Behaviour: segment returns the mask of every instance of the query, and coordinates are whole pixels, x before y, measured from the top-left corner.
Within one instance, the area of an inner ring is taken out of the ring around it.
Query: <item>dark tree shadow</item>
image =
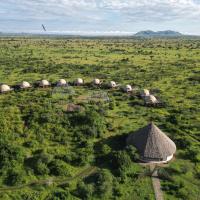
[[[95,163],[96,166],[100,168],[104,168],[111,169],[115,168],[113,165],[112,161],[111,163],[112,157],[112,152],[124,150],[126,147],[126,140],[127,136],[131,133],[127,133],[119,135],[108,137],[110,138],[103,139],[99,142],[95,143],[94,148],[94,152],[96,156]],[[102,148],[104,145],[108,145],[109,148],[110,146],[111,151],[107,154],[103,154],[102,149]]]

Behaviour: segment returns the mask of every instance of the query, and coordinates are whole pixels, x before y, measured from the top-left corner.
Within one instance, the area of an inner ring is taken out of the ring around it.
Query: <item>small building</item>
[[[127,85],[124,87],[124,91],[128,93],[131,92],[133,91],[131,90],[133,90],[131,85]]]
[[[116,88],[117,86],[116,82],[114,81],[110,81],[109,86],[111,88]]]
[[[41,80],[39,84],[39,86],[44,88],[45,87],[49,87],[51,84],[50,85],[49,81],[45,80]]]
[[[149,96],[150,95],[150,91],[147,89],[143,89],[141,93],[141,96],[144,97]]]
[[[67,83],[65,79],[60,79],[57,83],[58,88],[59,87],[62,87],[67,86]]]
[[[132,145],[136,147],[140,155],[140,159],[145,162],[150,163],[165,163],[171,160],[176,151],[176,146],[174,142],[164,133],[163,133],[153,122],[148,125],[129,135],[127,139],[127,145]]]
[[[100,79],[94,79],[93,82],[94,85],[100,85],[102,82],[101,83]]]
[[[20,88],[23,89],[31,88],[31,86],[29,82],[25,81],[24,81],[20,84]]]
[[[0,93],[4,93],[14,90],[10,88],[11,87],[5,84],[1,84],[3,85],[0,85]]]
[[[148,95],[150,96],[145,96],[144,100],[145,98],[145,103],[148,104],[155,104],[159,103],[157,99],[154,95]]]
[[[75,82],[75,85],[79,86],[84,84],[84,82],[82,78],[78,78]]]

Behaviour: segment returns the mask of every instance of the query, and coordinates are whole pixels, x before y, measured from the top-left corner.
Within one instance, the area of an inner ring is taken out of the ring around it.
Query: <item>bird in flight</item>
[[[42,27],[45,32],[46,30],[46,29],[44,25],[42,23]]]

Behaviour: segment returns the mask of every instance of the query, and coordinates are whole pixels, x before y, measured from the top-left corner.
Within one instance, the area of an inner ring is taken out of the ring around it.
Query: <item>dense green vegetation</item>
[[[96,78],[102,79],[105,83],[113,80],[123,85],[128,83],[140,89],[147,88],[163,102],[163,106],[158,108],[145,106],[142,100],[134,95],[126,94],[117,89],[108,89],[88,86],[57,89],[53,87],[47,88],[34,88],[22,91],[16,90],[9,93],[0,95],[0,199],[7,200],[14,199],[34,200],[83,199],[122,199],[149,200],[154,199],[154,194],[148,168],[137,163],[137,153],[133,147],[126,147],[126,136],[130,133],[145,125],[152,120],[173,139],[178,148],[175,159],[169,164],[159,170],[159,174],[162,179],[162,186],[166,199],[172,200],[181,199],[196,200],[200,195],[200,118],[199,112],[200,96],[200,40],[170,39],[139,40],[135,39],[87,39],[1,38],[0,43],[0,82],[14,86],[25,80],[33,84],[42,79],[46,79],[53,83],[62,77],[71,82],[78,77],[83,77],[87,83]],[[83,108],[77,112],[67,112],[66,106],[70,103],[79,104]],[[96,98],[96,94],[102,97],[109,96],[109,102],[103,98]],[[94,171],[87,170],[92,166],[96,167]]]

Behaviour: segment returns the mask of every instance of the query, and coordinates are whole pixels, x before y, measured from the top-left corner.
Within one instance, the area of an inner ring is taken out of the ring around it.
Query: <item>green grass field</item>
[[[0,82],[14,86],[25,80],[33,84],[42,79],[46,79],[53,83],[63,78],[70,82],[81,76],[88,84],[95,78],[100,78],[105,84],[112,80],[122,85],[130,84],[139,90],[147,88],[163,103],[163,107],[147,107],[141,99],[136,96],[124,93],[118,89],[109,89],[86,86],[71,86],[70,91],[58,90],[54,87],[46,88],[34,88],[23,91],[16,90],[0,96],[0,199],[4,200],[17,199],[31,200],[56,199],[87,199],[154,200],[154,194],[150,177],[147,175],[148,167],[141,166],[133,160],[130,153],[126,148],[125,137],[153,120],[177,145],[177,152],[173,161],[162,169],[162,186],[166,200],[176,200],[180,199],[195,200],[200,199],[200,111],[200,40],[178,39],[67,39],[53,38],[49,39],[41,38],[0,38]],[[70,113],[66,112],[66,108],[69,103],[80,104],[84,109],[80,112]],[[90,99],[94,93],[108,95],[110,101]],[[76,176],[92,165],[97,170],[82,176]],[[53,181],[54,179],[69,180],[64,184],[59,184]],[[41,180],[48,181],[40,185]],[[28,184],[34,182],[39,184]]]

